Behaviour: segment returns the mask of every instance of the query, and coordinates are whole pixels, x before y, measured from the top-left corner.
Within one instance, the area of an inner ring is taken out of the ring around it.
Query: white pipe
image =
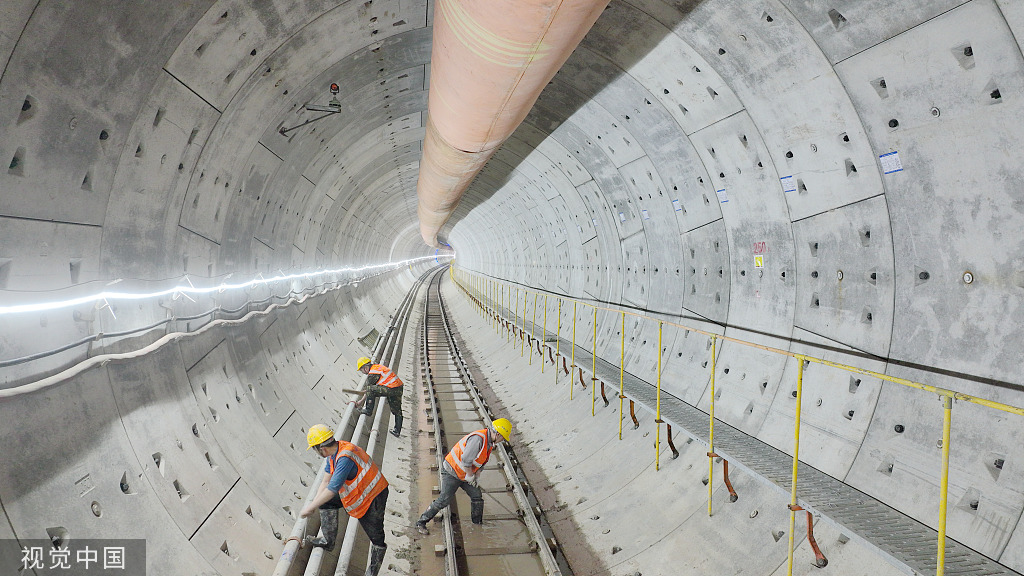
[[[335,576],[346,576],[355,544],[355,538],[358,532],[356,528],[358,524],[358,518],[350,517],[347,526],[344,541],[339,556],[338,564],[335,572]],[[375,415],[371,430],[370,430],[366,448],[367,454],[372,454],[375,449],[377,440],[379,435],[378,431],[381,425],[385,411],[383,406],[384,402],[378,402],[376,408]]]
[[[298,550],[308,522],[308,518],[300,518],[295,523],[275,570],[272,576],[286,576],[294,559],[295,554]],[[355,403],[349,401],[335,435],[335,440],[341,440],[343,432],[347,429],[348,424],[355,409]],[[314,499],[323,480],[324,468],[320,467],[314,482],[311,486],[303,507],[308,506]],[[322,555],[323,549],[318,547],[311,552],[309,564],[313,564],[313,555]]]

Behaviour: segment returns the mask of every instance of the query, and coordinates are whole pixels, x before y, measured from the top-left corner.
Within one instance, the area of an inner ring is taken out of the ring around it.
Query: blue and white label
[[[780,178],[784,193],[795,192],[797,188],[796,182],[792,175]]]
[[[675,211],[677,212],[682,210],[681,202],[677,199],[671,201],[674,208]]]
[[[626,220],[626,218],[623,212],[619,212],[618,214],[619,216],[620,222],[624,223]]]
[[[597,225],[597,219],[595,218],[593,219],[592,220],[593,226],[596,227]]]
[[[725,189],[718,189],[720,190],[716,190],[716,193],[721,204],[722,203],[727,203],[729,200]]]
[[[889,174],[901,171],[903,170],[902,164],[897,151],[893,151],[879,156],[880,163],[884,174]]]
[[[647,209],[643,209],[642,211],[643,219],[650,219],[649,214]]]

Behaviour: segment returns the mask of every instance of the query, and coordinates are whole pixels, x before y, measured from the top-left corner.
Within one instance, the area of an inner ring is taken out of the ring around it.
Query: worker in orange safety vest
[[[344,508],[350,517],[357,518],[371,543],[370,559],[365,576],[377,576],[387,548],[383,521],[389,489],[387,480],[364,450],[353,444],[335,439],[333,431],[322,423],[310,427],[307,436],[308,445],[325,459],[325,475],[312,501],[301,509],[300,516],[306,518],[319,508],[322,537],[306,536],[306,542],[332,551],[336,540],[338,528],[338,508]]]
[[[367,415],[372,414],[376,398],[380,396],[386,397],[395,421],[394,427],[390,432],[394,437],[399,437],[403,420],[401,401],[404,388],[402,381],[392,369],[382,364],[374,364],[368,356],[357,359],[357,370],[367,375],[365,387],[365,407],[362,409],[362,413]],[[362,405],[364,399],[360,399],[356,405]]]
[[[510,421],[504,418],[493,421],[489,427],[469,433],[460,440],[447,455],[443,465],[440,494],[420,517],[416,524],[417,530],[422,534],[430,534],[425,524],[447,506],[460,486],[471,498],[471,519],[474,524],[482,524],[484,502],[481,490],[478,486],[478,478],[480,471],[487,462],[496,443],[501,441],[509,442],[512,426]]]

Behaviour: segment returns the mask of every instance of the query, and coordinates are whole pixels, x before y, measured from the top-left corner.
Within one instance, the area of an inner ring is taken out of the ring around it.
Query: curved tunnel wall
[[[1021,215],[1020,120],[1024,10],[1009,0],[849,3],[644,0],[612,3],[519,128],[473,183],[445,231],[462,267],[523,285],[649,311],[755,342],[783,347],[1018,405],[1024,405],[1016,351],[1021,340]],[[16,0],[0,6],[0,231],[0,293],[7,302],[94,292],[113,279],[137,290],[187,274],[198,282],[432,255],[418,240],[415,189],[427,104],[432,5],[422,1],[145,3],[114,13],[103,3]],[[259,563],[273,524],[290,522],[282,504],[309,468],[291,445],[306,421],[334,418],[319,388],[342,386],[369,326],[384,326],[413,277],[402,272],[280,313],[264,324],[212,332],[136,362],[95,369],[52,391],[2,403],[4,436],[23,449],[1,467],[0,500],[18,537],[39,537],[55,525],[105,536],[131,524],[167,544],[153,554],[181,554],[192,538],[194,571],[223,570],[221,542],[246,562]],[[806,415],[805,460],[929,524],[936,520],[939,405],[932,397],[814,366],[808,373],[806,397],[823,400]],[[954,432],[951,535],[1021,571],[1021,423],[958,404]],[[727,344],[719,356],[720,418],[787,450],[794,363]],[[2,319],[1,358],[22,357],[94,334],[135,328],[165,318],[239,303],[235,295],[216,300],[116,305],[116,316],[95,307]],[[707,402],[706,339],[667,334],[666,390],[692,403]],[[656,334],[650,325],[627,326],[629,370],[643,377],[653,374]],[[85,358],[78,349],[2,372],[2,387],[27,382]],[[253,502],[250,535],[228,542],[220,519]],[[618,354],[617,319],[601,317],[599,344],[609,358]],[[336,115],[290,130],[320,115],[302,106],[327,106],[331,81],[341,84]],[[91,353],[135,348],[159,337],[152,332],[138,339],[105,341]],[[887,174],[879,155],[897,152],[904,170]],[[37,454],[51,450],[77,454],[65,467]],[[45,434],[51,421],[83,423],[58,435]],[[120,490],[121,474],[137,477],[128,496]],[[284,407],[258,410],[259,399],[272,396]],[[287,462],[278,478],[265,462]],[[988,463],[996,456],[1007,462],[997,474]],[[765,268],[754,268],[755,250],[765,257]]]

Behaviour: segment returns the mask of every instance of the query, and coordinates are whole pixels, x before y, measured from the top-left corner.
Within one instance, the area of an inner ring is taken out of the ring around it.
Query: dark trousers
[[[367,387],[366,407],[372,412],[377,397],[385,397],[387,400],[393,415],[402,415],[401,402],[404,386],[390,388],[383,386],[373,385]]]
[[[358,519],[360,524],[370,541],[377,546],[385,546],[385,533],[383,524],[384,520],[387,499],[389,494],[389,488],[385,487],[374,499],[367,510],[362,517]],[[343,507],[340,496],[336,495],[333,499],[320,506],[320,510],[338,509]],[[329,540],[333,542],[334,536]]]
[[[450,502],[458,488],[462,488],[470,497],[472,504],[482,508],[484,502],[481,489],[452,475],[445,470],[442,475],[440,491],[440,495],[430,505],[427,510],[419,517],[419,522],[426,523],[439,513],[440,511],[449,506]]]
[[[365,408],[367,412],[372,413],[374,408],[377,397],[385,397],[389,405],[391,412],[394,417],[394,429],[401,431],[403,418],[401,404],[402,395],[404,390],[404,385],[392,388],[385,387],[385,386],[372,385],[367,387],[367,392]]]

